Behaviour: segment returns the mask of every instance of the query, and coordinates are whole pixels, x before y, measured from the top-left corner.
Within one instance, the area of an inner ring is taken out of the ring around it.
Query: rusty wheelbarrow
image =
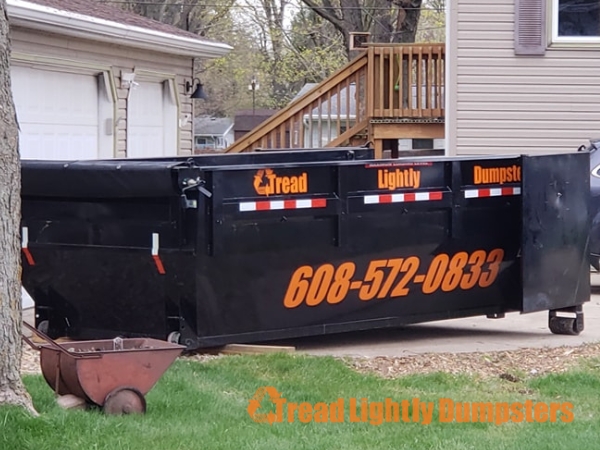
[[[146,403],[145,396],[185,348],[185,346],[150,338],[116,338],[112,340],[98,340],[63,342],[59,344],[29,324],[23,324],[46,342],[38,345],[25,336],[22,337],[30,346],[40,351],[40,362],[42,373],[46,381],[57,395],[72,395],[84,399],[86,403],[100,406],[106,414],[146,413]]]

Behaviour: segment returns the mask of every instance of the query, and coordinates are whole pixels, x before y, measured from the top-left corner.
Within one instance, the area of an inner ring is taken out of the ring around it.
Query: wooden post
[[[374,148],[374,155],[375,159],[382,159],[383,157],[383,140],[381,139],[375,139],[373,140]]]

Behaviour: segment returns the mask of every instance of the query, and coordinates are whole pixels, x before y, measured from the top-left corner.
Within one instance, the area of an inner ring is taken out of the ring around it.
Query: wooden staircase
[[[378,158],[388,146],[397,150],[398,138],[444,138],[444,104],[445,44],[369,44],[362,54],[231,145],[224,151],[230,153],[255,151],[261,149],[279,149],[320,148],[342,146],[356,146],[371,142]]]

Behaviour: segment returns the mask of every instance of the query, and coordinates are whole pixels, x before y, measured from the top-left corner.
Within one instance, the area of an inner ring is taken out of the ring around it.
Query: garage
[[[48,159],[88,159],[100,157],[99,140],[99,108],[98,81],[97,76],[26,67],[13,66],[11,72],[14,98],[20,129],[20,145],[21,157],[25,159],[43,158]]]
[[[170,156],[177,155],[177,107],[169,81],[158,82],[154,81],[136,81],[130,93],[128,105],[128,136],[127,155],[131,158]]]

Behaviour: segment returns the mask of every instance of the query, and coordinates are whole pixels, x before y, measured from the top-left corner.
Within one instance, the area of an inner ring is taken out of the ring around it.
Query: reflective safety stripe
[[[390,194],[368,195],[364,196],[364,204],[371,204],[392,203],[407,202],[430,201],[435,201],[443,199],[443,192],[437,191],[432,192],[401,193],[394,194]]]
[[[282,210],[297,209],[320,208],[326,207],[327,200],[323,198],[319,199],[306,199],[284,200],[277,200],[253,202],[243,202],[239,204],[239,211],[243,212],[252,211],[263,211]]]
[[[152,245],[151,254],[155,263],[157,270],[161,275],[166,273],[164,266],[158,254],[159,250],[159,233],[152,233]]]
[[[501,188],[489,188],[471,189],[465,190],[465,198],[478,198],[493,197],[504,196],[521,195],[521,187],[503,187]]]
[[[28,228],[23,226],[22,231],[22,250],[24,254],[28,264],[32,266],[36,264],[31,253],[29,249],[28,248]]]

